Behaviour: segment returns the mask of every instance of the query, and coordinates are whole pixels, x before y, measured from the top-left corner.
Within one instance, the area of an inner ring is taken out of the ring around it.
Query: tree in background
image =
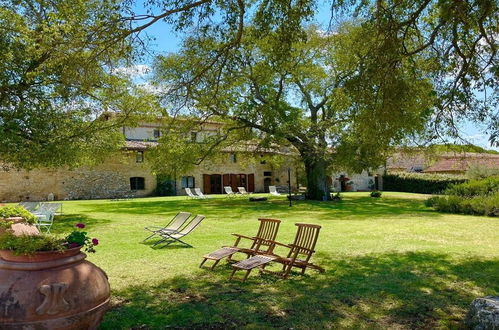
[[[150,109],[151,101],[142,91],[135,87],[115,68],[133,57],[133,43],[123,38],[129,33],[114,2],[105,0],[61,0],[45,2],[29,0],[25,1],[3,1],[0,5],[0,48],[2,52],[0,59],[0,149],[0,160],[10,166],[29,168],[45,166],[77,165],[87,160],[95,160],[108,151],[115,150],[123,144],[123,138],[119,128],[133,116]],[[101,116],[115,112],[120,116]]]
[[[408,134],[423,129],[426,118],[430,115],[433,102],[432,86],[424,70],[427,65],[415,59],[407,61],[402,58],[392,66],[389,79],[372,73],[369,80],[364,79],[365,64],[369,62],[369,44],[376,39],[368,27],[345,25],[338,33],[325,34],[312,26],[296,41],[283,51],[280,33],[269,33],[263,37],[258,29],[250,27],[244,31],[244,37],[239,48],[233,50],[222,65],[205,69],[195,64],[203,61],[210,62],[219,47],[219,41],[213,38],[194,37],[187,39],[180,53],[158,58],[155,79],[171,86],[164,98],[175,112],[196,114],[200,118],[219,118],[230,124],[223,134],[239,141],[247,141],[248,137],[239,132],[251,132],[263,146],[282,145],[295,147],[305,165],[309,198],[319,200],[329,196],[329,187],[326,177],[331,165],[342,166],[357,170],[382,164],[388,147],[400,141]],[[174,145],[164,145],[173,152],[180,150]],[[187,153],[193,157],[190,149]]]

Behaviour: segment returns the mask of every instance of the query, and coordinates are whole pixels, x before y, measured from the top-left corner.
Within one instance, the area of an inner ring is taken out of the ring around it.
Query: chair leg
[[[237,268],[234,268],[229,278],[229,280],[232,280],[234,275],[237,270]]]
[[[221,259],[219,259],[215,261],[211,268],[211,270],[215,270],[214,269],[218,263],[219,263]]]
[[[153,234],[144,239],[142,242],[144,242],[149,239],[156,235],[154,232]]]
[[[199,268],[202,268],[203,264],[209,259],[206,258],[205,257],[199,266]]]
[[[246,281],[247,278],[251,272],[252,269],[248,269],[250,270],[247,270],[245,275],[244,276],[242,280],[242,282]]]

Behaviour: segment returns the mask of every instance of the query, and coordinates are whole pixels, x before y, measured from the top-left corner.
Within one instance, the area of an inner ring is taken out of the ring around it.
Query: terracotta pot
[[[106,274],[100,268],[85,260],[86,255],[77,248],[68,250],[64,253],[40,252],[23,260],[18,259],[9,252],[1,251],[0,268],[0,329],[96,329],[100,322],[108,306],[110,294],[110,289]]]
[[[38,252],[33,255],[16,255],[9,250],[0,250],[0,258],[6,261],[17,262],[44,262],[64,258],[74,256],[80,253],[81,246],[74,248],[61,251],[44,251]]]

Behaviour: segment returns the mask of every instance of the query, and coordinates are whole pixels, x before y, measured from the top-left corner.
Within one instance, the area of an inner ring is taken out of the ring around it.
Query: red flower
[[[76,224],[76,227],[81,229],[85,228],[85,224],[81,223],[77,223],[79,224]]]
[[[99,243],[98,239],[94,238],[92,240],[92,244],[95,246],[97,246]]]

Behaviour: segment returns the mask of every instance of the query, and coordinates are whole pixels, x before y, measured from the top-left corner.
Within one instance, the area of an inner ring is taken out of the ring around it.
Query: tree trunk
[[[324,200],[325,197],[328,201],[330,198],[330,189],[329,185],[327,181],[326,164],[326,160],[314,157],[313,159],[304,159],[305,169],[307,180],[307,198],[314,200]]]

